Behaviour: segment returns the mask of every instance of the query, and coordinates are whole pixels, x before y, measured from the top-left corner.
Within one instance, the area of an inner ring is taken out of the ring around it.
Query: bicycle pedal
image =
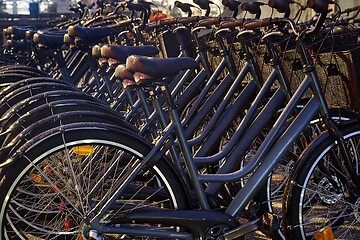
[[[276,214],[270,213],[264,213],[262,216],[262,222],[260,227],[259,230],[266,235],[272,238],[277,240],[280,239],[284,239],[280,236],[279,231],[280,225],[278,216]]]

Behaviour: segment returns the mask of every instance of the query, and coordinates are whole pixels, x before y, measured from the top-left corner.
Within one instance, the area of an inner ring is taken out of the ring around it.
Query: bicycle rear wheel
[[[0,186],[1,192],[0,201],[2,205],[0,215],[1,239],[81,239],[86,224],[85,220],[93,217],[99,212],[94,209],[101,209],[101,200],[107,200],[111,194],[118,186],[119,182],[124,175],[148,153],[150,146],[136,136],[124,130],[103,124],[86,124],[67,125],[48,131],[45,136],[39,136],[27,143],[19,150],[24,154],[13,156],[13,163],[0,170],[5,173]],[[158,209],[183,209],[188,207],[188,199],[180,181],[175,172],[165,160],[161,159],[155,165],[141,171],[101,219],[100,224],[104,225],[117,226],[113,222],[118,218],[124,219],[125,213]],[[161,227],[176,231],[176,227],[151,224],[139,224],[138,227],[155,228]],[[111,239],[134,239],[134,237],[121,234],[110,234]]]
[[[347,171],[344,164],[344,160],[337,143],[335,139],[329,135],[324,135],[318,139],[321,139],[310,146],[304,154],[296,166],[295,170],[291,177],[287,186],[285,199],[286,207],[285,215],[286,217],[285,225],[288,236],[294,239],[313,239],[314,233],[320,231],[326,227],[331,227],[334,232],[336,239],[358,239],[360,236],[360,199],[359,190],[351,184],[352,180]],[[357,175],[360,175],[360,123],[354,123],[342,131],[345,141],[345,145],[351,159],[351,163]]]

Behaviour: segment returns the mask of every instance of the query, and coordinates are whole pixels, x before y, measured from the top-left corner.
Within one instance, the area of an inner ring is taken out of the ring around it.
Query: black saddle
[[[127,58],[126,64],[126,68],[133,73],[138,72],[145,74],[153,78],[158,80],[162,78],[171,76],[176,74],[182,70],[197,68],[198,64],[193,58],[186,57],[176,58],[156,58],[134,55]]]

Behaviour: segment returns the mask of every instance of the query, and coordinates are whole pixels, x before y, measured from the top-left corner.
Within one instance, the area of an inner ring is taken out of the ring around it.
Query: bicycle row
[[[307,5],[320,14],[313,28],[298,24],[287,16],[283,18],[251,19],[229,19],[194,17],[170,19],[146,25],[147,2],[120,3],[119,6],[143,12],[142,20],[129,18],[115,23],[111,22],[112,27],[69,27],[65,37],[71,47],[63,51],[64,33],[35,33],[33,37],[36,45],[29,45],[31,52],[47,58],[38,58],[36,62],[44,72],[21,66],[2,66],[1,117],[1,192],[1,239],[21,238],[40,239],[58,238],[73,239],[133,239],[137,238],[184,239],[237,239],[259,229],[274,239],[312,239],[329,227],[338,239],[352,239],[358,235],[358,148],[359,123],[357,113],[344,109],[329,109],[315,66],[307,48],[320,29],[326,37],[328,29],[322,27],[326,20],[328,27],[338,24],[337,20],[328,19],[328,1],[308,1]],[[150,41],[149,36],[171,30],[177,38],[181,54],[177,57],[164,58],[148,57],[158,54],[158,48],[151,46],[137,46],[95,45],[100,40],[119,33],[118,27],[122,31],[117,38],[129,44]],[[284,39],[291,50],[296,49],[304,72],[304,79],[296,86],[291,86],[277,48]],[[254,48],[261,45],[271,59],[271,71],[265,81]],[[203,41],[210,37],[218,44],[221,60],[215,67],[211,65]],[[229,39],[235,39],[241,46],[240,56],[241,60],[240,71],[230,51]],[[269,1],[269,4],[281,11],[289,7],[282,1]],[[209,1],[197,1],[201,8],[209,9]],[[204,28],[215,27],[215,34],[204,34]],[[344,20],[340,25],[351,27],[352,22]],[[7,77],[16,73],[23,75],[16,79]],[[359,6],[351,11],[359,12]]]

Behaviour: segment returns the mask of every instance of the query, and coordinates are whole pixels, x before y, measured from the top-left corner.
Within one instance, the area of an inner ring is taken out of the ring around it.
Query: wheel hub
[[[335,185],[331,182],[330,182],[328,178],[322,178],[320,182],[319,181],[319,186],[329,192],[328,194],[324,194],[320,195],[320,198],[324,203],[329,204],[334,204],[339,201],[342,197],[343,195],[341,190],[343,190],[343,187],[341,183],[337,177],[336,176],[332,176],[333,181],[335,182],[337,186],[333,186]]]

